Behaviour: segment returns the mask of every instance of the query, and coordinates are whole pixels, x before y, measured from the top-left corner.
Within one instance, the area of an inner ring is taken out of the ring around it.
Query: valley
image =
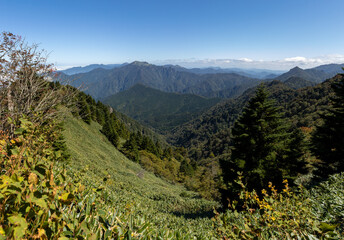
[[[147,125],[158,131],[169,131],[178,126],[195,118],[222,100],[219,98],[207,98],[189,94],[168,93],[144,86],[145,85],[137,84],[127,90],[108,97],[102,102],[104,102],[118,111],[131,117],[145,125]]]
[[[20,37],[4,31],[0,43],[0,161],[1,165],[0,184],[0,239],[186,239],[342,239],[344,235],[344,188],[344,149],[344,81],[343,64],[329,64],[307,69],[294,67],[288,71],[213,67],[201,68],[187,68],[176,65],[155,65],[141,61],[119,64],[94,64],[83,67],[75,67],[56,72],[35,45],[29,45]]]
[[[259,79],[249,78],[231,73],[197,74],[202,80],[196,80],[198,86],[188,83],[183,86],[191,85],[183,90],[170,89],[167,85],[163,84],[158,88],[145,80],[141,81],[135,76],[137,83],[130,87],[101,100],[105,104],[147,126],[160,135],[161,143],[156,142],[154,147],[143,148],[138,136],[130,134],[129,138],[122,139],[115,146],[131,160],[140,164],[141,171],[152,172],[157,176],[185,188],[178,196],[196,196],[204,202],[190,204],[185,200],[172,200],[181,211],[172,217],[168,215],[169,221],[172,225],[163,226],[169,229],[177,229],[185,234],[188,232],[183,227],[184,218],[192,227],[191,234],[197,229],[196,225],[201,225],[204,232],[195,238],[199,239],[218,238],[209,225],[211,220],[224,225],[229,230],[233,225],[226,225],[219,217],[226,217],[215,212],[215,216],[212,209],[222,209],[228,202],[224,201],[223,195],[227,194],[232,197],[231,188],[226,188],[227,183],[235,190],[235,171],[243,170],[247,174],[255,174],[255,169],[251,173],[240,163],[231,162],[231,156],[237,147],[233,141],[233,132],[248,106],[257,95],[263,84],[269,100],[274,103],[276,110],[285,121],[285,135],[289,140],[285,140],[289,145],[282,146],[291,157],[285,156],[284,160],[278,160],[286,167],[281,170],[275,169],[277,175],[275,180],[276,188],[281,189],[283,185],[277,183],[278,174],[282,174],[293,187],[301,184],[315,191],[306,193],[309,198],[319,197],[323,198],[322,192],[312,187],[317,176],[321,164],[311,149],[307,147],[312,142],[312,135],[317,127],[324,124],[323,116],[331,109],[331,100],[336,95],[332,86],[343,80],[343,75],[332,74],[342,65],[330,65],[305,70],[295,68],[272,79]],[[175,214],[175,210],[163,205],[161,209],[165,214]],[[142,67],[158,69],[150,64],[134,62]],[[230,168],[232,172],[229,178],[226,172],[226,168]],[[174,149],[172,155],[166,154],[167,149]],[[159,193],[159,202],[161,196],[166,196],[168,200],[172,199],[163,193]],[[165,144],[167,148],[158,151],[159,146]],[[157,204],[157,198],[153,197],[152,206]],[[159,189],[143,191],[146,192],[159,192]],[[121,193],[132,197],[136,193]],[[252,191],[259,190],[259,186],[255,185]],[[232,207],[232,213],[229,209],[226,214],[236,213]],[[236,222],[230,214],[225,216]],[[311,221],[319,221],[319,215]],[[163,216],[158,213],[154,213],[159,218]],[[245,212],[240,212],[240,216],[244,217]],[[252,184],[248,178],[246,184]],[[154,218],[150,217],[150,221],[154,223]],[[263,150],[261,145],[257,151]],[[222,231],[220,226],[216,231]],[[131,189],[127,185],[124,189]],[[143,200],[147,205],[149,201]],[[131,125],[126,125],[129,130]],[[132,155],[135,150],[137,155]],[[129,182],[137,180],[126,180]],[[153,186],[153,182],[148,185]]]

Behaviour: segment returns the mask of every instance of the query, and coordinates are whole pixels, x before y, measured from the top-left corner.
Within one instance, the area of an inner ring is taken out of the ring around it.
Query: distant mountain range
[[[291,77],[298,77],[311,82],[319,83],[324,81],[334,76],[339,73],[343,73],[344,72],[342,68],[344,67],[344,64],[329,64],[327,65],[323,65],[313,68],[304,70],[298,67],[296,67],[281,75],[274,79],[277,79],[275,80],[285,81]]]
[[[118,111],[123,113],[146,125],[150,126],[162,132],[170,130],[177,126],[187,122],[196,117],[220,101],[222,99],[214,98],[209,99],[191,94],[183,94],[163,92],[140,84],[136,84],[128,90],[120,92],[105,99],[103,102],[111,106]]]
[[[251,69],[229,68],[212,67],[204,68],[185,68],[178,65],[165,65],[162,67],[171,67],[178,71],[195,73],[198,74],[205,74],[228,73],[235,73],[247,77],[263,79],[268,78],[270,79],[279,76],[286,71],[273,70],[261,69]],[[120,67],[127,65],[129,63],[125,63],[121,64],[93,64],[82,67],[74,67],[59,71],[65,74],[70,75],[89,72],[93,70],[98,68],[109,69]]]
[[[59,71],[67,75],[71,75],[81,73],[86,73],[98,68],[106,69],[110,69],[123,66],[127,64],[128,63],[124,63],[122,64],[106,64],[108,65],[100,64],[94,64],[88,65],[84,67],[78,66],[80,67],[74,67]]]
[[[84,91],[97,99],[104,99],[109,96],[128,89],[138,83],[166,92],[189,93],[206,97],[232,97],[240,94],[246,89],[258,84],[263,80],[246,77],[238,74],[231,73],[213,74],[204,74],[202,75],[189,72],[176,70],[176,67],[166,66],[158,66],[143,62],[134,62],[125,66],[109,69],[98,68],[89,72],[76,74],[69,76],[61,72],[62,78],[66,78],[71,80],[73,86],[77,87],[81,86],[85,87]]]
[[[206,68],[192,68],[190,69],[182,67],[178,65],[164,65],[167,67],[172,67],[179,71],[183,71],[188,72],[199,74],[207,74],[228,73],[235,73],[244,76],[252,78],[265,79],[270,79],[278,76],[285,72],[285,71],[272,70],[262,69],[251,69],[229,68],[210,67]]]
[[[296,89],[303,87],[310,86],[323,81],[332,77],[338,73],[343,72],[342,68],[344,64],[334,64],[324,65],[310,69],[303,69],[296,67],[276,77],[272,72],[266,71],[266,79],[247,77],[248,73],[243,74],[233,73],[226,73],[222,71],[230,71],[230,69],[211,68],[201,69],[188,69],[174,65],[157,66],[146,62],[139,62],[137,61],[129,64],[115,65],[93,65],[87,66],[81,69],[74,69],[73,71],[89,71],[71,75],[68,75],[64,72],[71,73],[72,69],[66,70],[60,74],[62,78],[66,78],[72,80],[72,85],[78,87],[82,85],[85,92],[97,99],[104,99],[119,92],[124,91],[139,83],[165,92],[188,93],[210,98],[211,97],[230,98],[238,96],[248,89],[257,85],[262,82],[270,81],[274,79],[284,82],[290,87]]]

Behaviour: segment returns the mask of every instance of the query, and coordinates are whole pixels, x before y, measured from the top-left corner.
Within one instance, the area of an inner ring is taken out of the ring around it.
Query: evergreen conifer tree
[[[105,122],[102,129],[103,134],[104,134],[113,145],[117,147],[119,143],[119,136],[117,132],[114,127],[115,123],[113,119],[109,114],[105,114]]]
[[[113,130],[109,136],[108,137],[108,138],[112,144],[116,147],[118,147],[119,143],[119,136],[116,130]]]
[[[131,133],[129,139],[124,143],[123,148],[125,149],[126,155],[127,156],[132,160],[136,162],[139,162],[139,155],[138,146],[136,141],[136,137],[135,133]]]
[[[129,138],[124,144],[123,147],[128,150],[131,151],[135,149],[139,149],[138,148],[135,135],[136,134],[132,133]]]
[[[286,148],[284,154],[284,158],[281,166],[283,170],[283,178],[290,180],[291,184],[296,178],[298,173],[302,174],[306,174],[308,170],[307,171],[306,164],[306,158],[304,154],[307,150],[307,146],[303,132],[297,128],[291,134],[289,138],[286,142]]]
[[[157,139],[155,143],[156,155],[159,157],[161,157],[162,153],[162,149],[158,140]]]
[[[228,190],[223,193],[224,198],[233,198],[237,197],[237,191],[235,181],[238,177],[237,172],[243,172],[243,181],[250,190],[254,189],[258,192],[270,182],[272,182],[276,185],[282,184],[283,177],[287,175],[297,176],[298,171],[292,173],[287,169],[300,159],[292,159],[292,153],[299,158],[302,153],[295,149],[295,153],[287,150],[291,147],[291,143],[296,144],[301,138],[291,140],[291,134],[287,132],[289,128],[284,120],[280,108],[276,107],[274,100],[270,99],[267,91],[262,85],[257,89],[255,97],[251,98],[241,117],[236,122],[232,131],[233,138],[232,140],[233,148],[231,157],[220,160],[222,166],[224,182],[228,185]]]
[[[91,116],[91,111],[89,106],[84,96],[82,96],[82,97],[79,104],[80,104],[79,113],[80,116],[82,120],[88,124],[90,124],[92,119]]]
[[[98,104],[97,106],[96,113],[96,117],[97,121],[100,125],[104,125],[105,121],[105,115],[102,109],[98,107]]]
[[[317,170],[315,174],[322,178],[326,177],[331,174],[344,171],[344,75],[342,74],[336,76],[338,82],[331,85],[335,93],[335,97],[331,99],[333,104],[327,115],[323,116],[324,122],[322,126],[318,126],[312,137],[312,149],[314,153],[321,161],[320,163],[316,164]]]

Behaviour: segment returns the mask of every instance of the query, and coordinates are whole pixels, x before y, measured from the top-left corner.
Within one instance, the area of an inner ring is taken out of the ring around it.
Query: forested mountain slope
[[[180,92],[187,87],[200,82],[201,80],[198,75],[191,73],[177,71],[170,67],[162,67],[153,65],[143,62],[134,62],[122,67],[108,70],[104,69],[97,69],[87,73],[82,74],[72,75],[71,78],[75,79],[72,86],[79,86],[83,83],[86,88],[85,92],[90,94],[93,97],[97,99],[103,99],[118,92],[126,90],[138,83],[141,83],[154,88],[169,92]]]
[[[96,99],[103,99],[118,92],[126,90],[138,83],[167,92],[191,93],[207,97],[230,97],[239,94],[246,89],[251,86],[257,85],[261,80],[247,77],[232,73],[212,74],[201,75],[184,71],[177,70],[171,66],[158,66],[143,62],[133,62],[133,63],[120,67],[112,69],[103,69],[99,68],[86,73],[82,73],[69,76],[61,76],[65,79],[69,79],[72,85],[76,87],[82,86],[83,90]],[[228,93],[217,94],[221,90],[226,90]],[[236,90],[237,86],[245,86],[245,88],[241,87]]]
[[[299,77],[293,76],[284,81],[285,84],[290,87],[294,89],[304,88],[305,87],[317,85],[315,84],[317,83],[309,81]]]
[[[116,94],[106,98],[103,102],[111,106],[118,111],[123,113],[146,125],[150,126],[160,131],[168,131],[175,127],[191,120],[220,101],[220,98],[215,98],[209,99],[195,95],[189,94],[180,94],[163,92],[140,84],[136,84],[128,90]]]
[[[313,87],[307,87],[296,90],[279,81],[274,81],[267,84],[267,88],[271,94],[271,98],[274,98],[290,120],[294,124],[298,126],[305,126],[309,127],[315,125],[319,118],[319,114],[324,112],[324,110],[328,107],[329,97],[332,93],[330,86],[332,82],[337,81],[342,76],[339,75]],[[242,110],[246,103],[254,94],[255,88],[253,88],[248,90],[236,99],[230,99],[224,102],[219,103],[203,114],[199,118],[187,123],[182,126],[175,129],[173,135],[169,137],[172,142],[185,146],[196,146],[201,142],[203,142],[213,137],[217,133],[221,131],[227,131],[232,125]]]
[[[209,97],[213,97],[230,98],[238,96],[244,92],[247,88],[253,87],[259,84],[262,80],[256,78],[252,78],[240,75],[236,73],[218,73],[214,74],[208,74],[202,75],[202,82],[189,87],[183,90],[184,93],[190,93],[203,96]]]

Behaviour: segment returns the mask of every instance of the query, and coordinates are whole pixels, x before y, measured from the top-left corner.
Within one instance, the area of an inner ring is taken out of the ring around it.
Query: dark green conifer
[[[118,147],[119,143],[119,136],[116,130],[113,130],[109,136],[108,137],[109,141],[116,147]]]
[[[292,158],[292,153],[296,157],[300,157],[297,149],[293,152],[288,150],[291,143],[296,144],[292,141],[288,130],[288,126],[284,120],[280,108],[276,107],[274,100],[269,99],[269,94],[262,85],[257,89],[255,97],[251,98],[241,117],[237,120],[232,131],[233,137],[233,150],[230,158],[225,158],[220,161],[223,171],[224,182],[228,185],[229,191],[224,194],[223,198],[232,197],[236,197],[237,191],[235,184],[238,172],[243,172],[243,181],[251,191],[253,188],[259,192],[263,187],[267,186],[268,182],[272,182],[276,185],[282,184],[283,177],[289,175],[296,176],[300,171],[292,172],[285,168],[292,167],[298,160]]]
[[[91,122],[91,111],[89,106],[84,96],[83,95],[79,103],[79,108],[80,109],[79,114],[82,120],[88,124],[92,123]]]
[[[128,150],[131,151],[135,149],[138,149],[138,143],[137,145],[135,134],[130,134],[130,136],[128,140],[124,143],[123,147]]]
[[[61,155],[59,159],[60,160],[64,161],[68,161],[69,160],[71,155],[70,154],[64,138],[63,134],[60,133],[53,143],[52,147],[53,147],[55,152],[60,151]],[[57,130],[61,130],[63,129],[63,125],[61,124],[60,123],[57,127]]]
[[[101,108],[97,107],[96,112],[96,117],[97,121],[100,125],[104,125],[105,121],[105,114],[103,110]]]
[[[95,105],[89,105],[91,114],[91,118],[93,121],[97,121],[97,110]]]
[[[119,143],[119,136],[117,132],[114,127],[115,124],[113,118],[111,118],[109,114],[106,114],[105,117],[105,122],[102,129],[103,134],[107,137],[112,144],[117,147]]]
[[[140,131],[137,131],[135,135],[134,135],[137,145],[139,149],[139,150],[143,150],[142,147],[142,146],[143,137]]]
[[[139,162],[139,156],[138,145],[136,141],[136,134],[132,133],[129,138],[124,144],[123,147],[125,151],[127,157],[128,156],[132,161]]]
[[[319,177],[324,178],[331,174],[344,171],[344,75],[341,74],[336,77],[338,81],[332,85],[332,87],[335,93],[335,97],[331,99],[333,104],[327,115],[323,116],[324,121],[323,125],[319,126],[314,133],[312,139],[312,149],[314,153],[321,161],[320,163],[316,164],[317,169],[316,173]]]
[[[306,158],[304,154],[307,150],[307,146],[303,132],[297,128],[291,134],[289,138],[286,142],[286,147],[281,165],[283,173],[283,178],[290,180],[290,183],[293,183],[297,176],[297,173],[302,174],[306,174],[308,170],[307,171],[306,164]]]
[[[162,153],[162,149],[160,145],[159,141],[156,141],[155,143],[156,155],[159,157],[161,157]]]

